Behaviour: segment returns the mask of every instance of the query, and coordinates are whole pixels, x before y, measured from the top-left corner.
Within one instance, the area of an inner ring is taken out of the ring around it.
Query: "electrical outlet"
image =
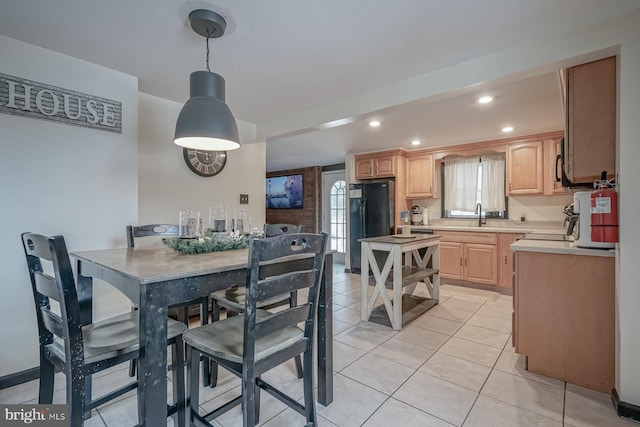
[[[240,204],[249,204],[249,198],[248,194],[240,194]]]

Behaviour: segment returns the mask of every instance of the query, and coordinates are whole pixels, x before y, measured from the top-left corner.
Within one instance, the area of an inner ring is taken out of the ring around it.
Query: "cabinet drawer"
[[[498,241],[497,233],[471,232],[443,231],[439,230],[434,230],[434,233],[442,236],[441,241],[446,242],[475,243],[493,245],[497,245]]]

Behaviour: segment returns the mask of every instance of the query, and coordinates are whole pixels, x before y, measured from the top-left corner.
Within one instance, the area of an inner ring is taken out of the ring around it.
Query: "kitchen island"
[[[399,330],[438,303],[440,279],[439,268],[439,235],[426,234],[414,235],[402,235],[384,236],[360,239],[361,245],[361,319],[365,321],[370,320],[391,326],[394,330]],[[432,298],[423,298],[412,294],[418,282],[424,282]],[[377,259],[374,252],[386,254],[383,264],[379,264],[380,255]],[[379,307],[374,307],[379,296],[383,302]],[[393,301],[387,294],[387,288],[393,291]],[[373,285],[373,292],[369,294],[370,285]],[[371,268],[373,276],[369,277],[368,273]]]
[[[615,384],[615,250],[579,248],[572,242],[520,240],[510,245],[515,254],[514,309],[513,318],[513,343],[516,352],[527,356],[527,370],[606,393],[610,393]]]

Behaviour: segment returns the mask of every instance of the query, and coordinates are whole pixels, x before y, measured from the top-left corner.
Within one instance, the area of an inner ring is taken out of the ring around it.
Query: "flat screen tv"
[[[303,209],[303,175],[293,175],[266,178],[266,209]]]

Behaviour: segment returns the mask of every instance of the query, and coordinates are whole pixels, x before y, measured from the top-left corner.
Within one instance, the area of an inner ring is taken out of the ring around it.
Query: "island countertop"
[[[616,251],[615,249],[597,249],[577,247],[574,242],[535,240],[519,240],[510,245],[511,250],[516,251],[523,251],[549,253],[590,256],[609,257],[615,257]]]

